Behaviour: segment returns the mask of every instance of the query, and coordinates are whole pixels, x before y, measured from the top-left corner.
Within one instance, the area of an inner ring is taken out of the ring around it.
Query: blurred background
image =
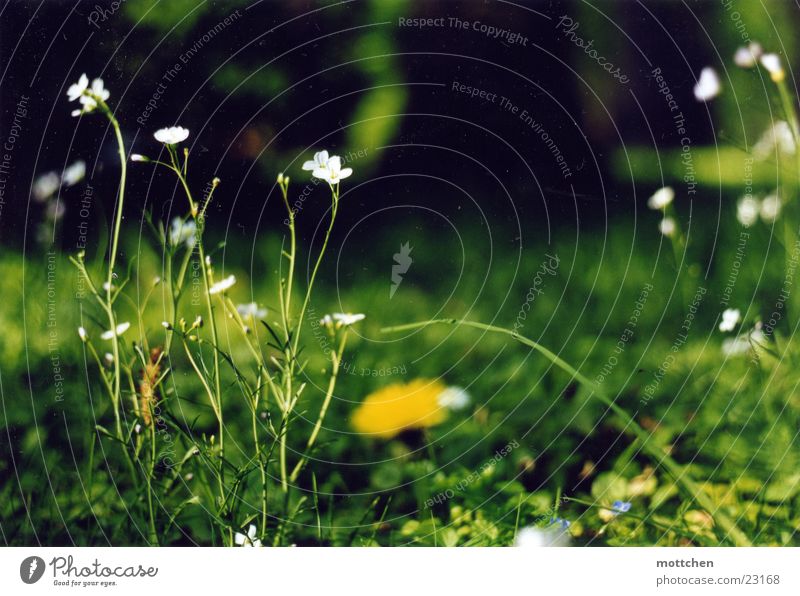
[[[545,343],[594,377],[605,365],[645,284],[654,284],[634,340],[608,377],[609,386],[630,388],[620,398],[634,404],[673,343],[687,306],[680,294],[678,271],[691,263],[710,296],[700,309],[691,347],[659,387],[661,396],[645,414],[654,427],[679,438],[675,453],[687,460],[728,458],[732,475],[741,464],[760,471],[772,465],[771,439],[785,455],[797,415],[770,432],[770,409],[756,413],[744,402],[728,410],[732,386],[747,365],[738,363],[730,382],[717,381],[718,352],[707,355],[739,236],[734,204],[747,187],[764,195],[777,187],[781,164],[766,158],[745,167],[747,153],[781,115],[770,82],[759,72],[734,67],[731,56],[749,38],[782,55],[792,87],[799,12],[790,2],[429,2],[357,0],[343,2],[155,0],[76,2],[7,0],[0,9],[0,118],[3,143],[13,135],[0,214],[0,390],[2,396],[0,470],[10,516],[19,514],[41,478],[15,475],[20,465],[51,475],[47,537],[69,543],[59,497],[80,473],[95,415],[102,416],[102,404],[88,404],[85,366],[74,333],[82,307],[75,297],[76,276],[66,259],[84,244],[95,271],[101,271],[119,176],[114,134],[101,117],[71,118],[65,90],[83,73],[103,79],[129,151],[157,158],[161,149],[151,133],[175,123],[191,130],[189,179],[200,190],[216,175],[222,180],[210,212],[209,234],[217,269],[238,275],[238,301],[257,300],[274,309],[277,257],[286,228],[275,175],[289,174],[303,249],[318,248],[329,204],[326,188],[314,184],[300,165],[322,147],[340,155],[355,174],[343,184],[342,208],[314,309],[368,314],[351,357],[366,373],[345,376],[326,445],[331,494],[387,489],[431,474],[428,468],[382,466],[369,443],[352,440],[348,412],[366,395],[399,374],[402,379],[440,375],[470,390],[477,415],[455,422],[426,442],[439,457],[436,468],[477,465],[511,438],[526,437],[513,462],[527,490],[552,487],[555,479],[580,483],[588,461],[598,469],[623,450],[600,408],[535,357],[479,334],[453,335],[448,330],[386,338],[380,326],[451,315],[512,326],[543,262],[556,255],[559,263],[524,323],[523,332]],[[145,164],[130,164],[122,261],[144,285],[162,270],[147,219],[166,222],[186,212],[182,191],[171,178]],[[774,301],[784,268],[768,229],[755,229],[732,296],[756,319]],[[691,241],[681,264],[657,232],[658,215],[645,208],[648,196],[666,183],[675,187],[677,214]],[[37,198],[41,175],[61,172],[80,159],[86,163],[84,179]],[[696,102],[692,91],[704,66],[713,66],[722,78],[723,93],[712,103]],[[413,263],[396,292],[390,295],[393,256],[408,242]],[[58,337],[48,336],[48,265],[54,262]],[[693,418],[699,405],[726,415],[725,424]],[[754,436],[730,447],[730,433],[744,425]],[[54,357],[64,376],[64,396],[55,395]],[[5,541],[31,539],[23,523]],[[383,445],[380,455],[423,449]],[[796,453],[779,461],[789,474],[797,462]],[[399,512],[412,511],[411,501],[396,500]],[[158,329],[161,316],[154,312],[149,329]]]

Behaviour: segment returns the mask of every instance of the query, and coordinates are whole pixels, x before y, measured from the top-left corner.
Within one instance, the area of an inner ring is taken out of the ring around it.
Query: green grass
[[[269,496],[269,544],[275,539],[284,505],[293,518],[278,537],[278,543],[354,545],[510,545],[517,528],[565,517],[576,544],[648,545],[733,544],[731,537],[673,477],[593,392],[537,352],[511,338],[479,330],[439,326],[387,337],[380,328],[431,318],[466,318],[512,329],[545,253],[560,258],[556,275],[547,275],[518,332],[553,351],[593,382],[608,363],[645,284],[653,285],[633,333],[600,385],[694,480],[712,514],[727,515],[754,545],[796,544],[800,520],[800,477],[796,434],[800,424],[796,347],[786,341],[792,330],[785,317],[760,359],[724,357],[715,326],[739,231],[729,204],[708,279],[689,282],[692,296],[698,283],[707,289],[687,336],[662,380],[654,376],[678,339],[687,310],[681,289],[671,251],[653,232],[657,219],[647,214],[634,227],[627,216],[612,220],[608,229],[558,231],[550,247],[528,235],[520,252],[511,242],[495,241],[491,261],[478,240],[463,247],[401,220],[366,249],[350,248],[338,263],[329,257],[311,306],[316,316],[339,309],[368,315],[350,341],[334,399],[312,461],[291,504],[285,504],[275,486]],[[0,291],[7,301],[1,312],[0,375],[4,456],[0,459],[2,536],[8,544],[147,544],[147,527],[113,438],[95,432],[95,425],[111,426],[113,417],[76,332],[82,305],[85,317],[95,311],[73,298],[77,275],[62,253],[55,259],[55,325],[48,328],[46,256],[0,255]],[[348,419],[365,395],[393,381],[438,376],[469,389],[473,404],[440,426],[385,442],[356,435]],[[221,544],[198,481],[205,472],[199,458],[189,456],[181,471],[156,470],[161,492],[157,505],[161,544]],[[763,312],[748,312],[749,321],[768,318],[783,282],[783,256],[764,226],[755,228],[729,305],[763,304]],[[250,413],[229,372],[223,381],[227,450],[242,490],[230,517],[243,527],[258,515],[260,483],[246,461]],[[247,270],[251,247],[226,246],[225,270],[238,276],[233,302],[260,301],[275,315],[277,236],[269,236],[257,247],[251,276]],[[191,427],[198,435],[214,433],[215,419],[185,359],[176,358],[166,403],[180,459],[191,448],[177,428]],[[322,397],[327,360],[309,332],[304,353],[309,384],[298,405],[296,427],[307,436]],[[137,238],[125,236],[125,255],[137,254],[129,295],[135,300],[161,271],[158,254]],[[392,256],[404,240],[412,243],[414,262],[393,299],[388,299]],[[696,211],[689,260],[710,254],[711,219]],[[142,323],[152,346],[163,336],[163,310],[156,295]],[[229,323],[222,323],[219,345],[244,367],[247,355]],[[57,401],[52,378],[56,352],[64,379],[64,399]],[[632,501],[631,511],[610,519],[605,509],[616,500]],[[135,320],[136,305],[120,302],[118,320]],[[461,222],[462,237],[480,239],[482,233]],[[495,452],[512,442],[519,445],[494,462]],[[190,321],[197,314],[187,302],[181,312]],[[650,384],[652,398],[642,401]]]

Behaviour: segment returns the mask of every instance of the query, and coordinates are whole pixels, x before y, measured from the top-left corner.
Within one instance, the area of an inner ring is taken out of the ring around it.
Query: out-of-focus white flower
[[[155,139],[160,142],[168,145],[172,145],[180,143],[187,139],[189,135],[189,130],[179,126],[158,129],[154,134]]]
[[[45,211],[46,217],[51,221],[58,221],[62,218],[65,213],[66,209],[63,201],[52,201],[47,204]]]
[[[780,197],[776,191],[764,198],[761,202],[760,211],[760,215],[763,221],[767,223],[773,223],[777,218],[780,213],[782,205]]]
[[[130,322],[124,322],[116,326],[115,330],[109,330],[102,333],[101,339],[105,340],[109,340],[116,336],[120,336],[128,330],[130,326]]]
[[[322,150],[314,154],[313,160],[305,161],[301,169],[308,171],[315,171],[328,168],[329,156],[328,151]],[[282,182],[279,178],[279,184]]]
[[[318,167],[311,173],[315,177],[321,179],[327,182],[332,186],[338,184],[343,179],[349,177],[352,173],[352,168],[341,168],[341,160],[339,156],[333,156],[329,158],[326,167]]]
[[[33,184],[32,191],[35,199],[40,202],[43,202],[49,198],[59,189],[61,181],[57,173],[52,171],[51,171],[37,177]]]
[[[760,205],[758,200],[748,194],[739,199],[737,206],[737,218],[740,224],[745,227],[751,227],[757,220],[759,215]]]
[[[114,358],[112,354],[107,352],[104,355],[104,359],[106,363],[106,364],[110,365],[114,363]]]
[[[331,328],[333,327],[333,319],[331,315],[330,314],[326,314],[321,318],[319,322],[320,326]]]
[[[757,354],[762,351],[767,339],[766,334],[763,332],[762,323],[758,322],[748,333],[743,333],[733,338],[728,338],[722,342],[722,351],[725,356],[735,357],[746,354],[752,350]]]
[[[190,249],[194,247],[196,240],[196,233],[197,229],[196,224],[193,220],[185,221],[179,217],[175,217],[172,221],[169,236],[170,243],[174,248],[183,243]]]
[[[171,330],[172,329],[172,325],[167,321],[162,321],[161,326],[167,330]]]
[[[763,49],[759,43],[751,41],[747,46],[743,46],[738,48],[734,55],[734,61],[737,66],[744,68],[751,68],[755,66],[763,53]]]
[[[701,71],[698,81],[694,88],[694,94],[696,99],[703,102],[711,100],[721,92],[722,86],[719,77],[714,69],[710,67],[704,67]]]
[[[244,319],[250,318],[257,319],[264,319],[267,315],[267,309],[259,307],[255,301],[247,304],[239,304],[236,308],[240,316]]]
[[[89,85],[89,79],[85,73],[80,76],[80,77],[77,83],[73,84],[68,88],[67,93],[69,101],[73,101],[79,98],[87,89]]]
[[[255,525],[250,524],[247,533],[245,534],[239,532],[235,533],[234,539],[235,545],[246,547],[261,547],[262,545],[261,541],[256,536],[257,531]]]
[[[86,342],[88,339],[88,334],[84,327],[80,326],[78,329],[78,333],[81,340],[81,341]]]
[[[775,156],[776,151],[781,154],[790,155],[794,155],[796,150],[794,136],[788,122],[781,120],[777,120],[765,131],[753,146],[752,152],[755,159],[762,160]]]
[[[674,199],[675,194],[673,189],[669,186],[665,186],[656,191],[649,199],[647,204],[649,208],[655,210],[662,209],[671,204]]]
[[[763,54],[760,58],[760,63],[769,73],[773,82],[779,83],[784,80],[785,74],[780,57],[776,54],[770,53],[768,54]]]
[[[470,397],[466,390],[458,386],[450,386],[437,396],[437,401],[440,406],[446,408],[456,411],[466,408],[470,402]]]
[[[146,162],[150,161],[149,158],[148,158],[143,155],[134,153],[130,155],[130,160],[133,162]]]
[[[69,187],[73,186],[85,177],[86,165],[83,160],[78,160],[66,168],[62,174],[62,182]]]
[[[670,217],[664,217],[659,223],[659,229],[660,233],[667,237],[671,238],[675,234],[677,227],[674,219]]]
[[[558,525],[554,525],[546,528],[530,527],[523,528],[518,531],[515,541],[514,546],[522,548],[541,547],[565,547],[570,546],[570,535],[568,531]]]
[[[224,292],[232,287],[236,283],[236,279],[234,275],[231,275],[226,278],[212,285],[209,291],[211,295]]]
[[[142,429],[141,424],[137,423],[134,427],[134,431],[136,434],[140,434]]]
[[[722,314],[722,319],[719,325],[719,330],[723,332],[731,332],[741,320],[741,312],[737,309],[732,309],[728,308]]]
[[[365,314],[337,313],[333,313],[332,317],[337,327],[350,326],[360,321],[365,319]]]

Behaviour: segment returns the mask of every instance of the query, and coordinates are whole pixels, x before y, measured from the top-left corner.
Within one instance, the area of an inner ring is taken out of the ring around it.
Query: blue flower
[[[558,524],[563,530],[567,530],[570,526],[571,522],[563,518],[554,517],[549,520],[549,525]]]
[[[632,505],[631,502],[616,500],[612,505],[612,510],[615,514],[624,513],[628,512],[631,508]]]

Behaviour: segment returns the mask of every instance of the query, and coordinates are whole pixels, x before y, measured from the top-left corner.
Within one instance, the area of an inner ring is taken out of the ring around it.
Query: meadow
[[[632,179],[609,196],[531,186],[512,198],[505,186],[511,174],[456,155],[457,169],[434,163],[433,172],[457,181],[489,180],[493,190],[462,196],[426,170],[389,197],[395,204],[372,211],[366,206],[375,191],[366,172],[395,146],[293,139],[293,159],[263,159],[257,202],[240,229],[231,223],[240,183],[209,168],[207,155],[225,151],[189,126],[150,127],[133,142],[115,105],[121,89],[98,77],[75,73],[54,108],[102,134],[102,141],[76,136],[115,179],[97,192],[84,160],[35,177],[30,192],[37,218],[26,222],[24,242],[0,250],[0,431],[0,535],[5,545],[264,546],[800,546],[800,410],[798,358],[800,232],[797,99],[778,55],[749,44],[724,60],[742,76],[759,76],[775,115],[750,145],[672,147],[657,158],[641,147],[616,151],[616,177]],[[656,84],[656,95],[713,106],[721,90],[717,72],[702,70],[688,91]],[[560,177],[565,171],[546,144],[540,157]],[[71,209],[70,234],[61,234],[61,201]]]

